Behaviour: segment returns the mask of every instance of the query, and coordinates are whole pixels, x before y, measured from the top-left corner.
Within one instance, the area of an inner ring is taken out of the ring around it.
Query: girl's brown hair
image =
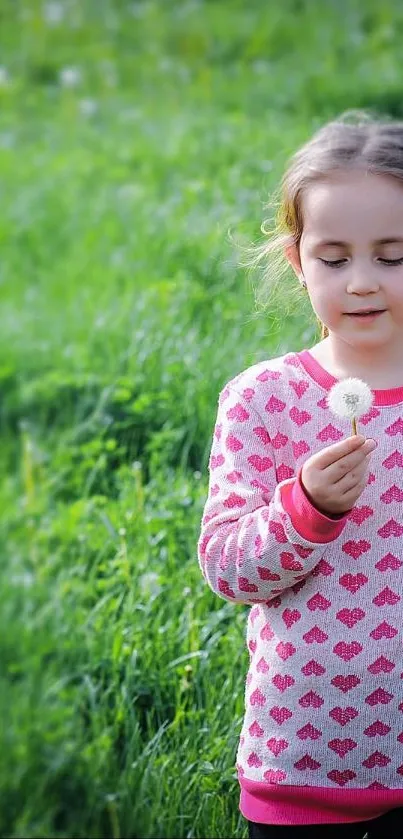
[[[261,228],[267,240],[255,249],[250,265],[254,267],[263,263],[264,267],[262,279],[255,291],[256,303],[266,305],[288,266],[283,250],[291,245],[299,246],[303,228],[302,201],[304,191],[310,183],[321,179],[338,170],[359,169],[375,174],[388,175],[403,181],[403,122],[386,120],[365,112],[349,111],[324,126],[303,146],[292,157],[282,179],[277,200],[277,210],[275,228],[270,230],[265,221]],[[322,339],[328,335],[327,327],[318,320]]]

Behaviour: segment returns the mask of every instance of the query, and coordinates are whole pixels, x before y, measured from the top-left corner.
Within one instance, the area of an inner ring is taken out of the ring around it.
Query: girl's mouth
[[[358,320],[369,320],[367,321],[373,320],[380,316],[380,315],[386,311],[387,310],[378,310],[380,311],[376,311],[367,313],[351,313],[347,315]]]

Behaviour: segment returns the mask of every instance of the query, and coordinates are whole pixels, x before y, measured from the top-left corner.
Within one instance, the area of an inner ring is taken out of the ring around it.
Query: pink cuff
[[[288,514],[295,529],[303,539],[313,542],[325,543],[333,541],[340,535],[344,528],[350,511],[338,517],[331,518],[320,512],[313,506],[305,493],[301,478],[302,466],[294,479],[285,483],[280,488],[282,504]]]

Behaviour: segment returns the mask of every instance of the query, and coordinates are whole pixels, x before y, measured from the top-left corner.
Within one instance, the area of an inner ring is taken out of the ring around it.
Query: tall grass
[[[316,327],[305,305],[276,300],[268,312],[255,316],[251,287],[233,241],[257,241],[267,194],[276,184],[287,156],[323,120],[348,107],[370,107],[400,116],[403,102],[400,73],[403,8],[395,2],[244,2],[237,0],[171,2],[2,0],[0,11],[1,328],[0,333],[1,510],[0,711],[0,834],[5,837],[245,837],[234,763],[242,716],[247,653],[244,642],[245,611],[217,598],[205,586],[196,562],[196,545],[207,485],[207,463],[219,389],[229,377],[262,358],[312,344]]]

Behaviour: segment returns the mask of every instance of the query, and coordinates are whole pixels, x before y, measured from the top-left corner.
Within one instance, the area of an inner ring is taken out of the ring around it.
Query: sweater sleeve
[[[328,544],[342,534],[348,515],[330,518],[320,512],[313,506],[305,493],[301,479],[301,469],[292,477],[281,478],[281,470],[287,475],[292,470],[283,465],[276,469],[274,451],[268,430],[259,415],[247,401],[230,386],[226,386],[220,395],[209,463],[209,484],[198,543],[198,560],[203,575],[210,588],[223,599],[241,603],[267,602],[307,577],[322,558]]]

